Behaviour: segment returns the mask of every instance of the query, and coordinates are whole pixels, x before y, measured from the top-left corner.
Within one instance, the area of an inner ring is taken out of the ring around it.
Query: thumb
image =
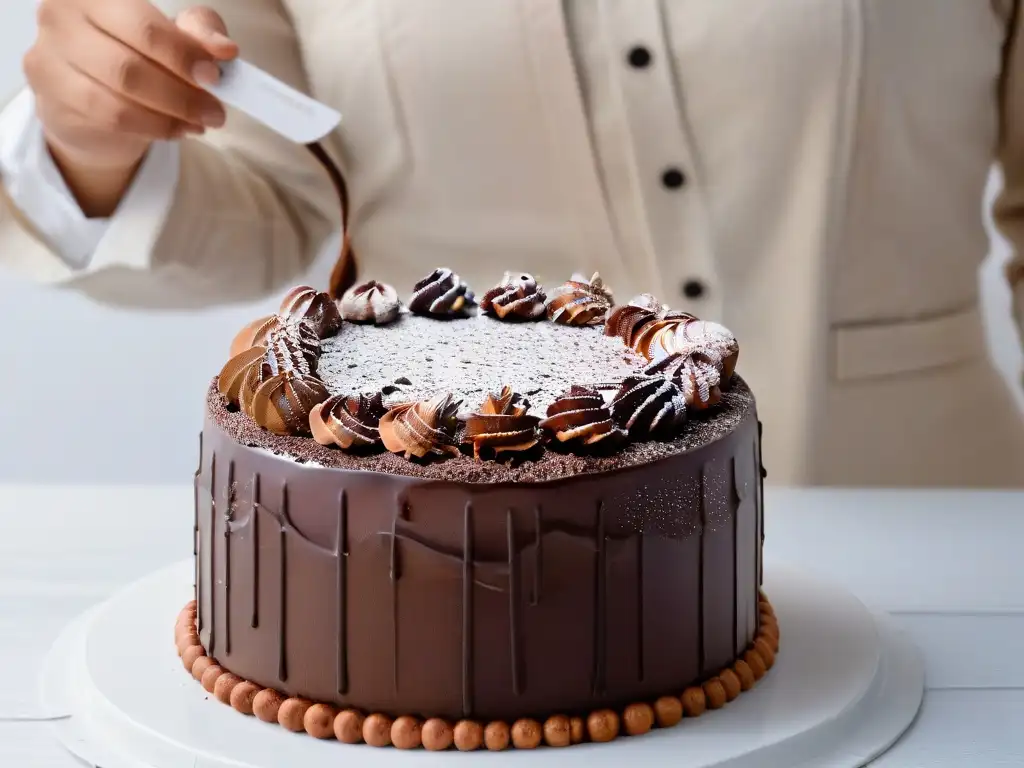
[[[193,6],[182,11],[176,18],[176,25],[182,30],[198,41],[216,60],[231,60],[238,56],[238,45],[228,37],[226,24],[221,16],[211,8],[203,6]]]

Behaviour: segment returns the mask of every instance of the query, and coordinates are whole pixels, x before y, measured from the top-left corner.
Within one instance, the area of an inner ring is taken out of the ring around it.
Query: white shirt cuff
[[[69,268],[79,273],[116,265],[144,268],[148,265],[150,253],[173,201],[179,173],[179,148],[176,142],[154,142],[114,214],[109,218],[89,218],[84,215],[49,153],[35,109],[34,94],[26,87],[0,113],[0,175],[12,201]]]

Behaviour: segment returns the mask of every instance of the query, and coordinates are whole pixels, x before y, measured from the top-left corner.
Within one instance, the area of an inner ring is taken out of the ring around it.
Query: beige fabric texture
[[[224,16],[245,58],[341,111],[343,124],[326,142],[353,190],[353,236],[363,276],[386,280],[404,293],[433,266],[450,266],[482,293],[508,269],[531,271],[552,286],[577,271],[599,271],[621,300],[642,291],[730,326],[741,341],[740,370],[758,395],[769,481],[788,484],[1024,486],[1024,422],[986,353],[979,307],[978,267],[989,249],[980,204],[991,163],[1001,162],[1007,185],[995,208],[996,221],[1019,254],[1024,243],[1024,49],[1013,4],[972,0],[746,0],[416,0],[206,0]],[[234,112],[225,129],[183,144],[180,187],[166,220],[131,222],[138,239],[109,244],[86,273],[70,274],[6,201],[0,204],[0,264],[109,303],[144,306],[204,306],[260,296],[287,288],[338,226],[337,201],[323,172],[304,151]],[[678,287],[691,276],[708,286],[701,299],[684,300]],[[631,67],[626,54],[639,43],[653,54],[648,68]],[[667,190],[660,178],[669,166],[685,173],[684,186]],[[1024,324],[1024,284],[1015,286],[1017,324]],[[170,14],[187,3],[161,3]]]

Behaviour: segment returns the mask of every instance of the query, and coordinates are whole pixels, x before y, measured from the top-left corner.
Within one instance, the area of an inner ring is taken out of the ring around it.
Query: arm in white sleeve
[[[57,235],[75,216],[74,209],[56,225],[37,204],[32,213],[4,185],[0,187],[0,266],[27,276],[31,281],[55,284],[106,304],[154,309],[192,309],[263,298],[289,286],[316,259],[324,242],[340,228],[340,205],[327,174],[304,146],[292,143],[243,114],[229,109],[225,128],[176,142],[178,161],[163,163],[155,147],[115,214],[99,234],[79,235],[89,246],[70,243]],[[293,20],[281,0],[206,0],[206,4],[221,14],[247,61],[303,92],[310,90]],[[73,270],[57,252],[60,241],[73,259],[79,247],[92,252],[85,265]],[[154,0],[172,18],[192,0]],[[36,184],[44,174],[39,171],[23,176]]]
[[[72,272],[80,274],[102,268],[119,249],[117,244],[123,237],[123,221],[141,216],[164,218],[172,203],[177,182],[179,157],[176,143],[155,141],[112,218],[90,218],[84,215],[51,156],[36,115],[33,93],[26,87],[0,114],[0,176],[11,202],[34,227],[39,235]]]

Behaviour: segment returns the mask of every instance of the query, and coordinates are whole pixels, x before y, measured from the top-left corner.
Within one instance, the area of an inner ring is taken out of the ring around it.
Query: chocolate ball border
[[[774,664],[779,648],[779,628],[773,607],[761,591],[758,604],[759,623],[755,639],[735,662],[698,685],[688,687],[680,694],[667,694],[652,702],[635,702],[620,710],[601,708],[583,717],[555,714],[543,720],[521,718],[512,722],[494,721],[483,723],[469,718],[453,722],[440,718],[420,718],[409,715],[395,717],[311,701],[301,697],[289,697],[236,676],[207,656],[196,631],[196,601],[189,602],[179,615],[175,624],[175,646],[185,668],[214,698],[242,713],[297,733],[304,732],[317,739],[334,739],[343,743],[409,749],[474,751],[479,750],[531,749],[544,746],[558,749],[586,742],[607,743],[621,736],[640,736],[652,730],[672,727],[712,710],[721,709],[744,692],[752,689]]]

